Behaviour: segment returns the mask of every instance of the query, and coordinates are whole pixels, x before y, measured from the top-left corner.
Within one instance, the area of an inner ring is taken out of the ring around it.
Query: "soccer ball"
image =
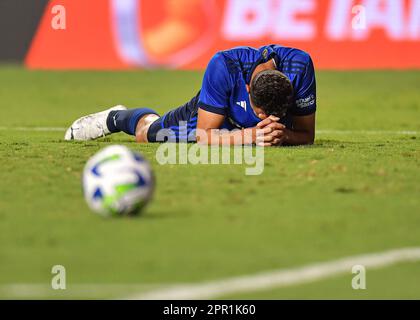
[[[83,190],[85,199],[90,208],[95,212],[104,216],[115,216],[134,215],[138,214],[151,198],[154,188],[154,178],[152,170],[148,162],[139,154],[122,145],[112,145],[101,150],[88,160],[85,166],[83,174]]]

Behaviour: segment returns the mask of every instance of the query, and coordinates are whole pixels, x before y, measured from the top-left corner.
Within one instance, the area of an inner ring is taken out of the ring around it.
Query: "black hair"
[[[294,94],[293,87],[289,79],[284,74],[277,70],[265,70],[258,73],[252,80],[250,86],[250,95],[252,103],[257,107],[262,109],[267,115],[273,115],[282,118],[293,105],[294,101]]]

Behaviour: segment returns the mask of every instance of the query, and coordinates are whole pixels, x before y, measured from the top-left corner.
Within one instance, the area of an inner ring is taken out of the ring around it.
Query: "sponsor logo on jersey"
[[[315,104],[315,96],[312,94],[305,98],[299,99],[296,102],[297,107],[300,108],[306,108],[311,106]]]

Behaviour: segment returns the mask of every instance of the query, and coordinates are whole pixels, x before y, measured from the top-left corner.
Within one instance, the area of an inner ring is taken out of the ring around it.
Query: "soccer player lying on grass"
[[[241,47],[219,52],[213,56],[206,69],[201,89],[193,99],[182,106],[166,113],[161,118],[154,110],[147,108],[128,109],[123,106],[116,106],[105,111],[83,117],[75,121],[65,134],[65,140],[92,140],[113,133],[122,131],[135,137],[137,142],[194,141],[205,144],[221,144],[225,145],[242,144],[255,144],[267,146],[312,144],[315,135],[316,87],[313,63],[309,55],[301,50],[274,45],[269,45],[257,49],[249,47]],[[257,140],[256,129],[261,129],[264,135]],[[162,129],[166,130],[165,139],[160,139]]]

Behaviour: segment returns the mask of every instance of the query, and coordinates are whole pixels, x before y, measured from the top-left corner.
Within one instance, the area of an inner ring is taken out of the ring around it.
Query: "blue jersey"
[[[314,67],[310,56],[305,52],[298,49],[284,47],[277,45],[268,45],[258,49],[250,47],[239,47],[216,53],[210,61],[205,72],[200,92],[190,101],[180,107],[170,111],[152,124],[148,132],[148,142],[156,141],[156,134],[161,129],[170,129],[171,135],[168,140],[175,141],[186,139],[193,140],[195,136],[193,131],[196,129],[198,108],[221,115],[225,115],[225,121],[222,127],[227,129],[255,127],[260,120],[253,111],[250,103],[246,85],[250,83],[252,73],[258,65],[274,59],[278,70],[287,76],[293,85],[295,97],[295,103],[293,107],[281,122],[290,127],[292,116],[299,116],[310,115],[316,111],[316,87]]]
[[[278,70],[287,76],[293,85],[296,102],[286,117],[308,115],[316,112],[316,85],[314,67],[309,54],[298,49],[284,47],[277,45],[268,45],[257,49],[250,47],[239,47],[216,53],[208,64],[204,77],[198,103],[198,107],[204,110],[227,116],[223,127],[231,129],[235,127],[240,128],[254,127],[260,120],[252,110],[249,99],[249,95],[245,86],[250,83],[252,73],[258,65],[274,59]]]

